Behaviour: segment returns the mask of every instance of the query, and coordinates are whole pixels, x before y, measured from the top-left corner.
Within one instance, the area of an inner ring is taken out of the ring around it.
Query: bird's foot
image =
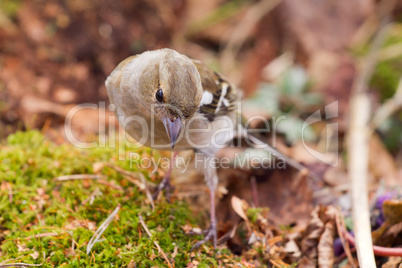
[[[155,200],[156,200],[161,192],[164,191],[165,193],[166,199],[169,203],[170,201],[171,192],[173,191],[173,187],[170,182],[170,173],[169,175],[165,175],[161,182],[158,186],[156,190],[152,196],[154,201]]]
[[[197,249],[202,245],[209,241],[212,241],[215,249],[217,246],[217,235],[216,224],[211,222],[211,223],[210,227],[202,232],[205,235],[203,239],[199,241],[193,246],[192,250]]]

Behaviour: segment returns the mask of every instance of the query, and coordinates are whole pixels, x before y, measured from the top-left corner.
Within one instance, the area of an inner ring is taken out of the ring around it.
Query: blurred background
[[[340,138],[344,134],[348,118],[348,102],[354,81],[369,50],[370,44],[382,21],[394,22],[388,27],[383,43],[378,49],[378,63],[369,84],[373,111],[393,95],[397,88],[402,66],[402,1],[392,6],[391,1],[358,0],[352,1],[316,0],[263,0],[259,1],[241,0],[230,1],[218,0],[197,1],[193,0],[80,1],[76,0],[56,1],[44,1],[0,0],[0,137],[4,137],[18,129],[40,128],[49,136],[56,140],[63,140],[63,124],[68,111],[74,104],[107,102],[107,95],[104,83],[105,79],[120,61],[127,57],[144,51],[167,47],[202,61],[231,80],[243,90],[245,98],[250,98],[247,111],[273,116],[285,114],[293,120],[281,127],[289,145],[300,138],[294,126],[299,126],[304,118],[326,104],[338,101],[339,111],[338,121]],[[400,161],[402,136],[401,112],[394,114],[381,123],[379,134],[390,153]],[[99,132],[98,113],[87,109],[77,114],[73,120],[74,134],[86,138]],[[309,139],[317,142],[320,128],[310,131]]]
[[[350,100],[358,85],[363,85],[370,100],[371,108],[361,113],[370,113],[372,134],[369,143],[369,189],[373,227],[378,228],[376,221],[382,214],[375,202],[402,196],[396,186],[402,182],[402,66],[402,1],[390,0],[296,0],[202,0],[86,0],[0,0],[0,145],[9,134],[21,130],[38,129],[56,143],[66,143],[64,126],[69,110],[79,104],[90,103],[97,105],[98,109],[84,109],[75,114],[72,123],[73,133],[80,140],[97,140],[99,136],[110,133],[104,128],[118,123],[107,121],[114,114],[107,109],[108,99],[104,81],[119,62],[131,55],[167,47],[201,61],[226,77],[244,92],[243,114],[247,117],[257,114],[270,118],[287,117],[276,126],[278,137],[275,146],[285,154],[306,166],[316,176],[315,181],[307,180],[305,176],[292,170],[257,169],[249,170],[221,170],[219,174],[221,184],[218,190],[220,201],[217,206],[220,223],[237,222],[231,197],[238,196],[258,207],[269,207],[269,223],[274,222],[282,231],[310,219],[310,213],[316,204],[335,204],[340,206],[346,217],[350,216],[349,178],[346,169],[349,152],[345,148],[345,137],[349,128]],[[190,175],[172,171],[178,196],[201,196],[195,210],[206,208],[208,193],[202,177],[198,186],[188,183]],[[328,153],[339,164],[335,167],[319,161],[306,151],[306,144],[318,152]],[[302,129],[305,119],[321,110],[322,120]],[[239,253],[242,249],[240,240],[229,245],[233,252]],[[156,175],[145,169],[144,173],[155,181],[161,177],[162,171]],[[237,152],[227,147],[222,154],[231,157]],[[398,239],[393,245],[400,247],[401,226],[395,234]],[[396,223],[400,223],[402,202],[399,203]],[[377,235],[376,244],[387,241]],[[256,188],[260,193],[259,200],[255,198]],[[279,231],[274,231],[278,237],[283,237]]]

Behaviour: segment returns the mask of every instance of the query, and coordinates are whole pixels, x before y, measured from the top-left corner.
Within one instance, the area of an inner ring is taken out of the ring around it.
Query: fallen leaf
[[[35,261],[39,256],[39,252],[35,251],[34,253],[28,255],[30,255]]]
[[[21,244],[17,243],[17,246],[18,252],[23,252],[27,250],[27,246],[25,244]]]
[[[385,219],[388,221],[390,225],[393,225],[400,222],[402,218],[402,200],[385,200],[383,204],[383,211]]]
[[[401,268],[402,264],[402,260],[401,257],[389,257],[388,261],[380,267],[383,268]]]
[[[95,231],[96,229],[96,223],[92,221],[86,220],[74,220],[72,221],[63,227],[67,230],[74,230],[80,227],[83,227],[88,229],[92,231]]]
[[[318,251],[317,246],[321,235],[324,230],[324,224],[320,218],[319,215],[321,208],[322,207],[318,206],[311,212],[311,219],[308,224],[305,232],[305,236],[301,242],[301,247],[303,255],[307,257],[312,262],[317,263]]]
[[[318,266],[321,267],[333,267],[334,265],[334,251],[333,247],[334,237],[334,226],[333,222],[327,222],[325,225],[324,231],[321,236],[318,245],[317,250],[318,248]]]
[[[299,248],[296,242],[292,239],[287,242],[286,243],[284,247],[283,251],[287,253],[292,257],[292,261],[294,261],[300,257],[301,255],[300,249]]]
[[[248,222],[248,219],[245,212],[243,208],[243,201],[237,197],[236,196],[232,196],[231,200],[231,204],[233,209],[241,218],[247,222]]]
[[[173,259],[177,256],[178,252],[178,248],[179,247],[175,246],[173,254],[172,253],[171,258],[173,258]]]
[[[202,234],[202,230],[198,227],[194,227],[188,224],[184,225],[183,224],[182,228],[186,235],[187,234],[193,233],[198,234]]]

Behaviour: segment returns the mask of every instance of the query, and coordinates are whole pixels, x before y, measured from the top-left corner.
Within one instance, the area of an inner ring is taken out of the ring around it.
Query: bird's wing
[[[204,90],[202,99],[199,108],[199,112],[205,115],[209,121],[213,121],[217,116],[223,116],[229,114],[237,109],[238,93],[235,87],[228,82],[227,80],[217,73],[213,71],[199,61],[193,59],[193,63],[194,63],[199,73],[201,78],[201,82]]]

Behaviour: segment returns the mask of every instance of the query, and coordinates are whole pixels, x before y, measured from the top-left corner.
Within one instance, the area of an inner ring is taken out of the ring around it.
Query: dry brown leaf
[[[174,252],[172,253],[171,258],[173,258],[173,259],[177,256],[178,252],[178,248],[176,245],[174,248]]]
[[[301,255],[300,249],[299,248],[297,244],[294,240],[295,239],[290,239],[285,245],[283,251],[287,253],[287,254],[291,256],[292,260],[292,261],[296,261]]]
[[[228,189],[222,185],[218,185],[217,192],[216,190],[216,195],[218,199],[222,199],[224,195],[228,194]]]
[[[188,224],[184,225],[183,224],[182,228],[186,235],[187,234],[193,233],[198,234],[202,234],[202,230],[198,227],[194,227]]]
[[[334,237],[334,226],[333,222],[327,222],[325,225],[324,231],[321,236],[318,245],[318,266],[324,268],[329,267],[327,268],[332,268],[334,264],[334,251],[333,247]]]
[[[324,224],[320,218],[319,213],[321,209],[318,205],[312,212],[311,215],[312,218],[307,226],[305,233],[305,237],[302,239],[301,244],[302,253],[311,260],[311,261],[316,263],[318,255],[318,253],[317,246],[321,235],[324,229]]]
[[[39,252],[35,251],[34,253],[28,255],[30,255],[35,261],[39,256]]]
[[[21,244],[17,242],[17,246],[18,252],[23,252],[27,250],[28,250],[27,247],[27,245],[23,244]]]
[[[231,200],[231,204],[233,209],[241,218],[247,222],[248,222],[248,219],[246,214],[243,208],[243,201],[239,198],[235,196],[232,196]]]
[[[308,258],[304,256],[299,262],[297,267],[300,268],[315,268],[317,267],[316,262],[312,259]]]
[[[381,266],[381,268],[401,268],[402,266],[402,258],[400,257],[390,257],[386,263]]]
[[[381,227],[372,232],[373,240],[373,242],[375,245],[387,247],[394,244],[395,241],[402,232],[402,222],[400,222],[394,225],[390,226],[386,220],[381,226]]]
[[[385,219],[389,222],[390,225],[393,225],[397,223],[401,222],[402,216],[402,200],[385,200],[383,204],[383,211]]]
[[[78,219],[72,221],[63,227],[67,230],[74,230],[79,227],[83,227],[88,229],[92,231],[95,231],[96,229],[96,223],[92,221],[86,220],[78,220]]]

